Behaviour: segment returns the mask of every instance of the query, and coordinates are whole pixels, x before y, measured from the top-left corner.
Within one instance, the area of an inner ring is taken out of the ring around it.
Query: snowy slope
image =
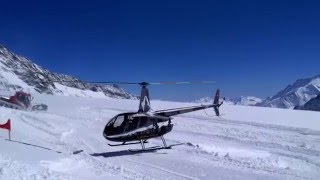
[[[301,106],[303,105],[311,99],[315,97],[319,94],[320,94],[320,75],[311,78],[301,79],[297,80],[296,82],[292,84],[287,86],[286,88],[282,90],[272,97],[267,99],[258,105],[260,106],[271,107],[287,108],[291,108],[291,109],[297,106]]]
[[[7,141],[7,132],[0,129],[0,179],[121,179],[260,179],[317,179],[320,175],[320,124],[318,112],[300,111],[259,107],[225,105],[221,107],[222,118],[215,117],[212,110],[200,111],[186,114],[176,117],[173,121],[175,125],[173,131],[165,136],[168,144],[175,145],[171,150],[160,150],[155,152],[133,153],[126,150],[130,148],[140,148],[139,144],[123,147],[109,147],[106,143],[113,143],[104,139],[102,135],[103,128],[110,118],[118,113],[137,110],[138,101],[121,99],[106,99],[36,95],[36,101],[43,102],[49,105],[49,112],[24,112],[0,107],[0,123],[4,123],[9,117],[12,121],[12,138],[14,142]],[[151,101],[154,110],[176,107],[197,105],[193,103],[187,103],[156,101]],[[151,139],[147,145],[149,147],[163,144],[160,139]],[[73,156],[72,152],[78,150],[85,150],[81,153]]]
[[[0,44],[0,90],[14,91],[22,89],[27,92],[64,95],[73,96],[100,97],[129,98],[136,98],[119,87],[109,85],[96,85],[83,82],[73,77],[66,75],[61,74],[53,73],[33,63],[29,60],[21,56],[19,56],[11,52],[6,48]]]

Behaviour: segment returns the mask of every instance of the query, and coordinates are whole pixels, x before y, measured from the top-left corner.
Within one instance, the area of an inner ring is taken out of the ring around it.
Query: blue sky
[[[211,96],[216,88],[221,88],[224,96],[229,97],[244,95],[254,95],[262,98],[273,95],[290,83],[299,78],[309,77],[320,74],[320,2],[316,1],[273,0],[195,1],[184,0],[158,1],[115,1],[111,0],[105,1],[33,1],[22,1],[3,0],[0,7],[0,43],[6,46],[11,50],[32,60],[43,67],[56,72],[72,75],[84,80],[93,81],[183,81],[216,80],[217,84],[193,86],[188,85],[174,86],[152,86],[151,98],[178,100],[190,100],[205,96]],[[138,93],[140,88],[129,86],[124,86],[131,92]]]

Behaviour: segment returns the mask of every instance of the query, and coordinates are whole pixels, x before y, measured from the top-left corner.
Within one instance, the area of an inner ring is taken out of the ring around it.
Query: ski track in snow
[[[309,141],[311,138],[314,142],[319,140],[319,132],[308,133],[308,132],[302,134],[300,129],[295,129],[291,128],[268,126],[267,125],[257,126],[257,124],[241,123],[238,124],[234,122],[228,123],[228,121],[222,120],[217,120],[219,121],[208,122],[216,125],[208,127],[208,123],[198,124],[200,123],[191,122],[194,124],[182,124],[182,126],[192,126],[191,130],[186,131],[180,130],[176,127],[176,131],[179,131],[183,133],[194,133],[195,136],[201,136],[201,138],[205,138],[217,140],[217,139],[226,140],[230,142],[242,144],[243,145],[256,146],[256,148],[265,148],[279,150],[292,153],[297,153],[308,156],[320,156],[320,151],[316,148],[319,146],[319,142],[315,144]],[[314,162],[311,159],[303,158],[310,163]],[[317,146],[313,148],[309,148],[306,146],[312,146],[312,144]],[[294,156],[290,154],[291,157],[304,157],[302,156]],[[318,162],[313,164],[320,167]],[[250,128],[249,126],[255,126],[255,129]],[[283,155],[287,153],[285,153],[277,153]],[[205,133],[199,133],[199,131],[203,132]],[[209,132],[215,132],[213,133],[207,133]]]
[[[43,159],[31,158],[34,162],[30,164],[14,154],[7,155],[0,150],[0,179],[105,179],[109,178],[116,179],[250,179],[317,179],[320,175],[320,131],[313,129],[261,123],[262,122],[236,120],[236,117],[229,119],[214,117],[207,117],[205,113],[191,113],[178,116],[173,120],[174,128],[171,133],[165,136],[168,144],[182,144],[173,147],[169,150],[165,149],[153,152],[133,153],[126,150],[130,148],[140,148],[139,144],[130,146],[118,147],[110,147],[106,144],[111,143],[103,138],[102,133],[104,127],[108,120],[116,114],[126,111],[131,111],[137,107],[131,103],[121,108],[116,104],[105,102],[105,109],[99,109],[88,104],[86,98],[82,98],[83,104],[75,105],[66,109],[60,108],[61,101],[51,101],[51,111],[42,113],[17,111],[0,108],[2,119],[11,118],[13,125],[14,140],[47,148],[48,150],[17,143],[13,146],[19,149],[20,154],[24,152],[24,147],[31,150],[36,149],[42,153],[50,155],[53,159]],[[150,147],[162,145],[161,139],[151,139],[146,146]],[[72,151],[83,150],[80,154],[72,155]],[[124,106],[126,100],[117,100],[121,102]],[[55,155],[57,151],[62,151],[61,155]],[[266,116],[271,110],[266,108]],[[0,143],[8,143],[1,139]],[[251,107],[247,107],[249,114]],[[3,138],[6,134],[0,134]]]
[[[194,180],[198,178],[196,178],[192,177],[181,174],[165,168],[154,165],[148,163],[144,163],[136,161],[128,160],[130,162],[141,165],[148,168],[154,168],[154,169],[162,171],[169,174],[170,175],[177,176],[184,179]]]

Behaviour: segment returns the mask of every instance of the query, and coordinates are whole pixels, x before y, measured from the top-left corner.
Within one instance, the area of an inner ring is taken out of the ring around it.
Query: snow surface
[[[101,92],[96,92],[89,90],[83,90],[75,88],[62,85],[58,83],[54,83],[56,89],[55,90],[55,94],[59,95],[70,96],[84,97],[99,98],[109,98],[104,93],[100,91]]]
[[[138,100],[110,99],[43,95],[35,94],[35,101],[46,103],[49,107],[48,112],[26,112],[0,107],[0,124],[4,123],[10,118],[12,122],[12,141],[7,141],[8,131],[0,129],[0,179],[124,179],[264,179],[320,179],[320,112],[298,111],[260,107],[238,106],[224,104],[221,108],[222,117],[215,117],[213,110],[199,111],[178,116],[173,120],[174,126],[173,131],[165,136],[167,144],[174,145],[171,149],[152,152],[136,153],[128,152],[128,148],[132,149],[141,148],[140,145],[136,145],[120,147],[109,147],[107,143],[113,143],[104,139],[102,132],[109,119],[118,113],[138,110]],[[188,103],[157,101],[151,101],[154,110],[195,105],[195,103]],[[160,139],[151,139],[146,146],[151,147],[163,144]],[[71,153],[78,150],[84,150],[78,154]]]

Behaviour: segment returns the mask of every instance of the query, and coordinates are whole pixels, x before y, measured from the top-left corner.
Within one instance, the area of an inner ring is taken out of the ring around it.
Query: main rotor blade
[[[142,83],[132,82],[118,82],[106,81],[102,81],[100,82],[89,82],[87,83],[96,84],[140,84]]]
[[[170,85],[187,84],[207,84],[216,83],[216,81],[191,81],[175,82],[154,82],[150,83],[146,82],[125,82],[109,81],[105,81],[91,82],[85,81],[86,83],[97,84],[120,84],[137,85]],[[64,81],[62,82],[66,82],[68,81]],[[72,82],[71,80],[70,82]]]
[[[161,82],[149,83],[147,84],[154,85],[169,84],[205,84],[216,83],[216,81],[191,81],[189,82]]]

